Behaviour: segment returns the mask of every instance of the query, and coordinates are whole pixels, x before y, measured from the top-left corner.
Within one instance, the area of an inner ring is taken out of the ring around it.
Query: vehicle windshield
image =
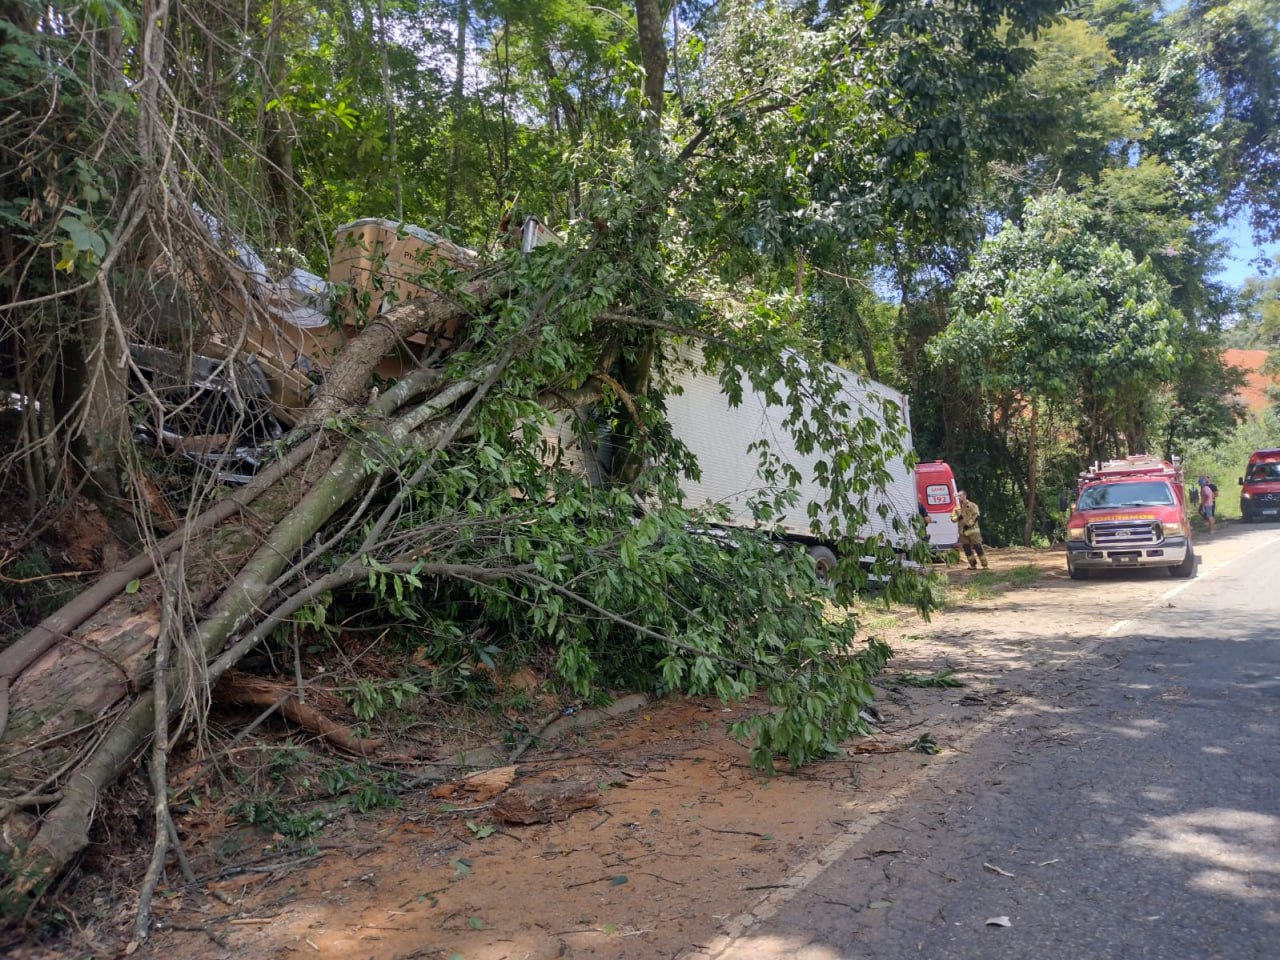
[[[1167,506],[1176,503],[1169,483],[1162,481],[1135,481],[1122,483],[1105,484],[1089,487],[1082,492],[1078,504],[1079,510],[1140,506]]]
[[[1246,476],[1246,482],[1252,482],[1280,480],[1280,462],[1259,462],[1250,467]]]

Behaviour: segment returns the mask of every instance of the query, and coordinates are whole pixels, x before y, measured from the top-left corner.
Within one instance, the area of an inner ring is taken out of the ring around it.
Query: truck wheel
[[[1170,576],[1176,578],[1188,578],[1194,575],[1196,563],[1196,558],[1193,551],[1189,546],[1184,560],[1180,563],[1168,568]]]
[[[1078,567],[1074,565],[1068,560],[1067,566],[1070,578],[1074,580],[1085,580],[1089,579],[1090,571],[1087,569]]]
[[[820,583],[831,585],[834,569],[837,563],[837,558],[834,552],[830,548],[820,545],[813,545],[808,548],[808,553],[815,563],[817,578]]]

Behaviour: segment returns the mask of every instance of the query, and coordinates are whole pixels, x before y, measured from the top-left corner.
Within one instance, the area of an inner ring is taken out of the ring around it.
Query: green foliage
[[[936,755],[942,752],[941,746],[937,744],[931,733],[926,732],[919,735],[908,744],[906,748],[911,751],[923,753],[927,755]]]
[[[241,796],[229,808],[229,814],[243,823],[294,840],[306,839],[319,833],[338,811],[348,808],[358,813],[393,807],[399,804],[397,775],[375,770],[366,763],[342,762],[312,754],[303,748],[288,743],[265,751],[265,765],[255,770],[238,770]]]
[[[1230,345],[1242,349],[1280,350],[1280,278],[1255,278],[1248,281],[1241,292],[1241,309],[1233,329]]]
[[[767,692],[774,711],[734,723],[734,733],[752,739],[751,754],[753,767],[773,771],[775,757],[784,757],[793,768],[834,753],[838,744],[854,734],[870,732],[860,713],[874,698],[871,680],[891,655],[890,647],[874,638],[858,655],[820,661],[818,668],[795,673],[786,685],[772,684]]]
[[[1280,419],[1274,411],[1267,411],[1261,416],[1250,417],[1219,442],[1200,441],[1189,445],[1183,467],[1188,477],[1209,476],[1218,486],[1217,517],[1240,517],[1240,487],[1237,480],[1242,476],[1250,454],[1255,450],[1274,447],[1280,432]]]
[[[406,680],[375,681],[362,678],[357,680],[354,686],[344,692],[348,703],[355,717],[361,722],[370,723],[378,719],[388,711],[401,709],[409,699],[415,697],[421,692],[415,684]],[[400,601],[394,605],[400,607]]]
[[[1280,181],[1280,64],[1280,14],[1274,0],[1209,0],[1187,4],[1180,14],[1193,37],[1199,58],[1197,68],[1211,78],[1206,91],[1212,95],[1208,107],[1230,145],[1218,168],[1227,211],[1246,210],[1258,238],[1280,239],[1280,203],[1274,186]]]
[[[1158,390],[1170,387],[1198,355],[1185,346],[1196,334],[1172,305],[1168,287],[1147,262],[1137,263],[1129,252],[1092,234],[1086,225],[1087,212],[1082,204],[1052,193],[1029,203],[1023,225],[1009,224],[981,250],[959,282],[952,324],[929,344],[929,357],[988,415],[987,419],[1010,433],[1024,420],[1029,431],[1042,409],[1059,431],[1043,431],[1049,437],[1061,436],[1064,415],[1074,417],[1075,449],[1084,453],[1082,461],[1146,450],[1167,422],[1159,417]]]
[[[284,805],[273,795],[237,801],[230,809],[230,814],[249,826],[256,826],[290,839],[306,839],[318,833],[323,825],[323,815],[316,811],[301,811],[290,805]]]
[[[60,577],[52,571],[47,553],[40,543],[33,543],[0,566],[0,638],[0,648],[11,638],[15,638],[56,610],[73,597],[78,588],[73,579]]]
[[[754,761],[767,768],[775,751],[797,765],[822,754],[828,741],[856,728],[857,705],[871,696],[867,680],[887,655],[887,647],[852,657],[852,624],[829,623],[824,614],[829,597],[804,550],[768,536],[770,519],[791,492],[792,474],[762,446],[763,475],[777,484],[754,504],[764,528],[759,532],[720,528],[718,513],[695,513],[681,502],[680,472],[694,467],[664,429],[657,392],[636,400],[648,419],[639,437],[648,467],[630,487],[593,483],[594,472],[553,466],[566,450],[546,440],[558,428],[593,452],[614,412],[607,403],[580,421],[555,421],[531,394],[534,386],[581,374],[588,359],[577,337],[620,279],[609,261],[603,261],[593,283],[554,304],[554,324],[517,303],[483,320],[494,328],[484,341],[499,344],[536,335],[540,350],[515,362],[479,409],[474,434],[465,442],[403,463],[402,476],[420,472],[421,482],[408,489],[395,526],[364,559],[369,572],[358,597],[340,602],[374,622],[388,615],[415,626],[404,642],[421,644],[433,670],[423,681],[435,693],[465,693],[467,677],[484,679],[528,661],[553,664],[565,689],[588,700],[618,686],[708,694],[735,701],[762,687],[778,704],[780,720],[742,730],[756,739]],[[742,341],[766,344],[765,351],[707,347],[707,360],[723,373],[725,383],[784,390],[798,442],[819,455],[829,514],[814,528],[852,559],[867,551],[880,555],[868,571],[850,561],[837,592],[848,597],[871,576],[887,577],[890,597],[930,597],[917,576],[901,570],[889,545],[862,542],[858,532],[880,500],[887,459],[900,451],[837,395],[838,383],[781,349],[788,340],[764,323],[741,332]],[[388,688],[364,683],[349,698],[362,718],[388,707]],[[537,279],[572,253],[548,251],[519,266]],[[406,572],[391,561],[406,554],[423,558]],[[810,402],[823,416],[808,416]]]

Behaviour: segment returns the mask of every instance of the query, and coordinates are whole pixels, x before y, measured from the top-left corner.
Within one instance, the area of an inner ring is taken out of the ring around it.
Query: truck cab
[[[1180,465],[1143,454],[1096,464],[1080,474],[1077,495],[1067,527],[1067,569],[1072,579],[1086,579],[1092,571],[1128,567],[1166,567],[1174,577],[1191,577],[1195,571],[1195,559],[1186,504],[1185,483]]]
[[[1280,520],[1280,448],[1256,450],[1249,458],[1244,476],[1239,480],[1241,487],[1241,509],[1243,522],[1251,522],[1261,520]]]

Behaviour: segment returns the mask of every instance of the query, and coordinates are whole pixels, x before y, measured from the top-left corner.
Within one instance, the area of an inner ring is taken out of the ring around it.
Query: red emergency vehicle
[[[1280,448],[1258,450],[1252,453],[1248,461],[1245,474],[1239,481],[1241,486],[1241,509],[1243,522],[1251,522],[1257,520],[1280,520]]]
[[[955,547],[959,542],[959,526],[951,515],[956,506],[956,485],[953,471],[949,464],[941,460],[918,463],[915,469],[917,500],[927,520],[928,540],[933,548],[944,550]]]
[[[1067,528],[1067,567],[1072,579],[1086,579],[1092,571],[1125,567],[1165,566],[1173,577],[1189,577],[1194,574],[1195,562],[1182,467],[1145,454],[1095,464],[1079,475],[1077,497]]]

